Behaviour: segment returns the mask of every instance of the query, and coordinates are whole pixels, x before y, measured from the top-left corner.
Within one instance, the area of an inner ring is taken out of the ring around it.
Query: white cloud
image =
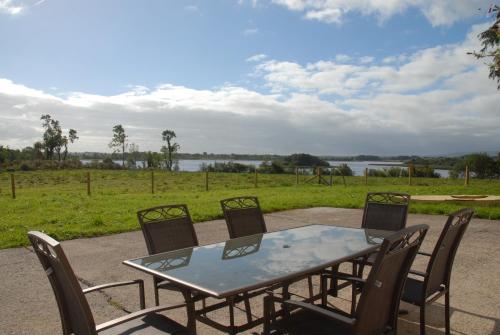
[[[19,4],[14,4],[13,1],[9,0],[0,0],[0,13],[4,12],[8,14],[15,15],[19,14],[24,10],[24,6],[23,6]]]
[[[360,63],[365,64],[371,63],[373,62],[375,58],[370,56],[362,56],[364,57],[360,57],[359,60]]]
[[[338,54],[335,56],[335,60],[339,62],[346,62],[352,59],[351,58],[351,57],[347,55],[343,54]]]
[[[304,13],[304,18],[330,23],[341,23],[345,15],[351,12],[355,12],[364,15],[373,15],[377,17],[379,21],[383,21],[395,15],[411,9],[419,9],[433,26],[449,25],[461,19],[472,16],[477,12],[477,8],[489,5],[481,0],[442,0],[438,1],[432,0],[386,0],[382,1],[378,0],[270,0],[271,2],[285,7],[290,10]]]
[[[194,5],[188,5],[184,7],[185,10],[195,12],[199,11],[199,10],[198,6]]]
[[[249,62],[259,62],[267,58],[267,55],[263,54],[256,54],[252,56],[247,58],[246,61]]]
[[[309,152],[319,154],[438,154],[467,151],[496,150],[500,139],[499,93],[494,82],[488,79],[488,69],[482,62],[466,55],[466,51],[477,48],[477,32],[485,27],[476,26],[462,43],[438,46],[422,50],[402,57],[400,61],[362,64],[344,64],[333,61],[322,61],[306,64],[268,59],[258,55],[259,62],[255,66],[258,83],[264,80],[271,93],[264,93],[233,85],[228,85],[215,89],[203,90],[165,83],[156,87],[128,86],[123,93],[111,96],[76,92],[58,96],[0,78],[0,143],[14,147],[30,145],[41,137],[40,115],[48,113],[60,121],[64,127],[77,129],[81,137],[72,149],[81,151],[94,150],[107,151],[113,125],[120,123],[125,125],[131,141],[138,144],[142,150],[158,150],[161,146],[161,131],[166,128],[175,129],[184,152],[209,152],[276,153]]]
[[[258,33],[260,31],[256,28],[248,28],[243,31],[243,34],[248,36],[249,35],[254,35]]]

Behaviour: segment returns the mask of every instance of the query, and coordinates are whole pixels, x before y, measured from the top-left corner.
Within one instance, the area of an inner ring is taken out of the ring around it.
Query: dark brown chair
[[[267,232],[267,230],[263,215],[257,197],[245,196],[247,197],[238,197],[226,199],[220,201],[222,209],[228,229],[230,239]]]
[[[367,229],[374,229],[390,231],[398,231],[406,227],[406,225],[410,195],[405,193],[385,192],[372,192],[367,194],[365,202],[361,227]],[[373,265],[377,254],[371,254],[366,257],[352,260],[352,275],[362,278],[365,265]],[[348,286],[352,283],[346,282],[339,286],[338,281],[333,279],[331,283],[331,287],[330,292],[337,297],[337,290]],[[352,285],[352,306],[351,310],[354,311],[356,302],[356,294],[360,292],[359,287]],[[338,271],[338,266],[332,270]]]
[[[403,229],[406,225],[410,195],[405,193],[383,192],[373,192],[367,194],[364,209],[361,228],[395,231]]]
[[[160,206],[138,211],[137,215],[146,243],[149,254],[154,254],[176,250],[191,247],[198,246],[199,244],[196,234],[188,209],[186,205],[168,205],[164,206]],[[164,289],[180,291],[178,287],[170,282],[155,276],[153,277],[155,304],[159,306],[159,294],[158,289]]]
[[[174,306],[164,306],[145,309],[144,294],[144,284],[142,280],[136,280],[106,284],[93,287],[82,290],[59,242],[40,232],[29,232],[28,237],[47,275],[54,292],[60,315],[64,335],[76,334],[80,335],[113,334],[180,334],[185,332],[186,328],[163,315],[157,313],[185,306],[185,304]],[[101,324],[96,325],[85,294],[99,290],[132,284],[139,285],[141,310]]]
[[[446,334],[450,335],[450,281],[452,269],[456,253],[463,236],[473,215],[473,209],[463,209],[450,215],[433,250],[432,254],[421,252],[417,253],[430,258],[425,272],[411,270],[410,274],[418,276],[420,279],[409,277],[406,282],[402,296],[402,300],[420,307],[420,335],[425,334],[425,305],[430,304],[445,294],[445,326]]]
[[[315,305],[300,301],[290,300],[270,294],[264,298],[264,334],[269,334],[273,325],[271,321],[275,318],[274,303],[281,303],[284,316],[278,322],[274,321],[274,327],[287,329],[288,334],[313,334],[317,335],[326,334],[373,335],[388,334],[396,334],[399,303],[404,283],[416,254],[428,230],[428,225],[419,225],[407,228],[384,239],[367,280],[355,277],[344,277],[345,280],[351,280],[358,283],[362,286],[362,292],[358,306],[354,313],[349,314],[327,306],[326,280],[333,275],[326,273],[322,275],[321,285],[322,291],[322,305]]]

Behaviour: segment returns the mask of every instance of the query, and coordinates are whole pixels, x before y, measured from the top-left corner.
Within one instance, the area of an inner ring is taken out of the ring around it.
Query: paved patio
[[[452,277],[451,298],[451,323],[453,332],[459,334],[500,334],[500,221],[473,219],[458,251]],[[0,250],[0,334],[60,334],[61,330],[57,307],[48,281],[36,257],[29,248]],[[121,264],[123,260],[141,256],[147,253],[141,231],[94,238],[82,239],[63,242],[64,249],[83,286],[142,277],[146,282],[146,306],[153,306],[151,278]],[[352,227],[359,227],[362,215],[361,209],[313,208],[278,212],[264,216],[270,231],[300,226],[305,224],[316,223]],[[121,287],[108,290],[104,293],[91,293],[89,297],[97,324],[124,314],[123,310],[131,311],[139,308],[136,287]],[[195,224],[200,244],[207,244],[228,239],[225,223],[222,219]],[[430,252],[446,220],[445,216],[409,215],[408,225],[425,223],[431,226],[422,249]],[[427,308],[428,334],[444,334],[444,315],[443,298]],[[399,334],[418,334],[418,310],[412,306],[403,304],[411,312],[399,319]],[[180,294],[161,292],[161,303],[172,304],[181,301]],[[198,334],[221,334],[211,328],[198,323]],[[185,313],[183,309],[168,314],[173,318],[185,324]],[[306,283],[299,283],[292,288],[294,292],[306,295]],[[254,299],[251,310],[258,315],[261,311],[261,299]],[[215,318],[222,321],[227,320],[227,311],[223,310],[213,314]],[[262,330],[256,327],[246,334],[258,334]],[[237,313],[237,322],[245,319],[244,313]],[[347,307],[349,302],[339,299],[338,305]],[[422,267],[420,260],[414,267]]]

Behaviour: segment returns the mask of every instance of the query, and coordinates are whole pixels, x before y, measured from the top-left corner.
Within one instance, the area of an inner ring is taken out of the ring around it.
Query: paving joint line
[[[94,292],[96,292],[100,293],[106,300],[107,304],[117,309],[127,313],[131,313],[131,311],[127,310],[125,307],[115,300],[113,299],[112,295],[111,295],[107,293],[103,291],[105,290],[98,290]],[[94,283],[78,276],[76,276],[77,280],[81,283],[90,288],[91,287],[96,286]]]

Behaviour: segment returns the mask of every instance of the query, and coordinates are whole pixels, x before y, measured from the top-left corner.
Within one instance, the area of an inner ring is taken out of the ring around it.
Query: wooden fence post
[[[296,181],[296,185],[300,184],[299,183],[299,171],[298,167],[295,167]]]
[[[317,170],[318,184],[321,184],[321,170],[319,166],[318,165]]]
[[[464,182],[466,187],[467,186],[469,185],[469,167],[470,166],[466,165],[465,170],[465,176],[464,174],[465,180]]]
[[[15,182],[15,177],[13,173],[11,175],[11,182],[12,198],[15,199],[16,199],[16,195]]]
[[[409,164],[408,167],[408,176],[409,180],[408,178],[409,185],[412,185],[412,172],[413,168],[412,170],[413,165],[411,164]]]
[[[91,196],[91,191],[90,172],[87,172],[87,177],[86,175],[87,179],[86,177],[87,181],[87,195],[90,196]]]
[[[331,168],[330,171],[330,185],[332,188],[333,184],[333,168]]]
[[[207,169],[205,176],[205,190],[208,191],[209,189],[209,173]]]
[[[154,194],[154,170],[151,170],[151,193]]]
[[[365,178],[365,185],[369,184],[368,183],[368,168],[365,168],[364,174]]]
[[[255,168],[255,174],[254,185],[256,189],[258,186],[258,170],[259,169]]]

